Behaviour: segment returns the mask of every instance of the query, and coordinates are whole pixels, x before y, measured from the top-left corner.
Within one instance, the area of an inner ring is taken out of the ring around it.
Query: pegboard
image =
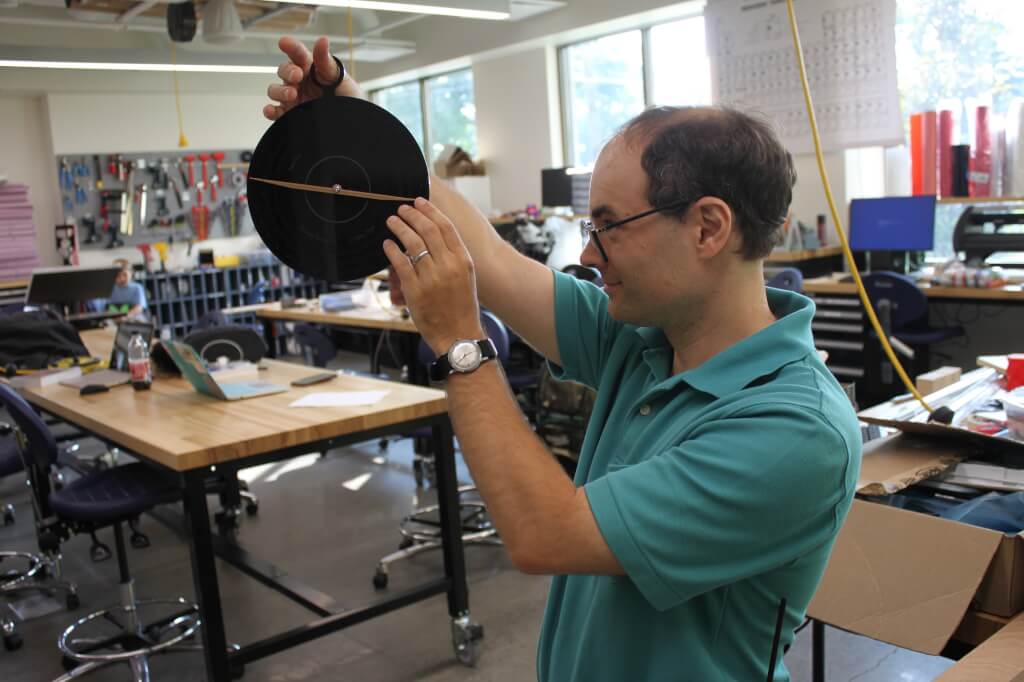
[[[164,241],[169,242],[231,237],[256,233],[247,206],[246,177],[250,152],[242,150],[226,151],[188,151],[125,154],[89,154],[56,157],[57,175],[64,219],[77,225],[79,249],[105,249]]]

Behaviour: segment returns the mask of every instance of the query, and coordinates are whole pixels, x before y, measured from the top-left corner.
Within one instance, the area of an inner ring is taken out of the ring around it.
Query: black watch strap
[[[443,353],[430,364],[429,369],[429,378],[431,382],[438,383],[445,381],[449,375],[455,371],[452,367],[448,357],[448,353]],[[487,361],[497,358],[497,349],[493,342],[490,338],[479,340],[474,340],[481,352],[481,364]]]

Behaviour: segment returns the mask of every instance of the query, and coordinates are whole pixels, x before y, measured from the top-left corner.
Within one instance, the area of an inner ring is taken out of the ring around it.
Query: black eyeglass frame
[[[599,234],[653,214],[679,209],[694,203],[696,199],[677,200],[665,205],[659,206],[611,223],[602,227],[596,227],[591,219],[583,219],[580,224],[583,240],[584,249],[592,238],[605,263],[609,261],[607,254],[597,234]]]

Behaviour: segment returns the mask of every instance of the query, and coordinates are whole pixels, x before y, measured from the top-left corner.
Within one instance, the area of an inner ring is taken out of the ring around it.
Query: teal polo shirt
[[[605,293],[592,285],[555,272],[556,334],[563,367],[552,367],[559,376],[597,388],[597,398],[582,448],[575,483],[584,488],[598,526],[626,576],[570,575],[553,578],[538,650],[538,677],[541,682],[596,682],[765,680],[781,598],[787,599],[775,681],[790,680],[780,653],[791,641],[825,568],[833,543],[851,504],[860,465],[861,438],[857,419],[847,396],[815,352],[811,332],[814,303],[800,295],[769,288],[768,301],[777,321],[691,370],[672,376],[672,348],[661,330],[624,324],[609,318]]]

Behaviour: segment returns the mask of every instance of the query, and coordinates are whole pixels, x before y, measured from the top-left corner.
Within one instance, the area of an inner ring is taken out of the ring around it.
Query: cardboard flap
[[[1001,630],[978,646],[951,668],[938,678],[938,682],[975,682],[981,680],[988,682],[1014,682],[1024,679],[1024,614],[1020,614],[1001,629]]]
[[[981,582],[1002,538],[1001,533],[855,499],[845,524],[839,534],[823,579],[808,609],[808,616],[842,629],[931,655],[939,654],[959,624]]]
[[[901,435],[865,446],[857,488],[859,494],[876,496],[896,493],[914,484],[943,472],[965,458],[965,448],[958,444],[931,440],[926,441]]]

